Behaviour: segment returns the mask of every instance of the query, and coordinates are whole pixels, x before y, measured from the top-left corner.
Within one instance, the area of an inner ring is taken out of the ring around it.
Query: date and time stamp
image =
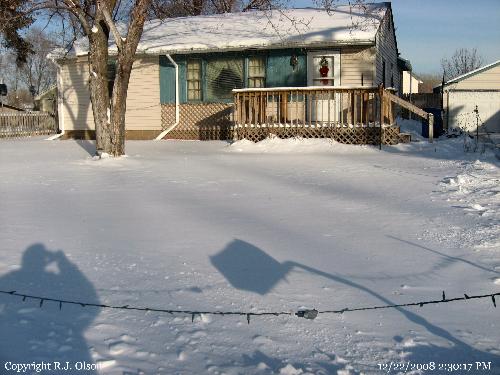
[[[471,372],[475,373],[484,371],[486,375],[493,367],[491,362],[481,362],[477,361],[473,362],[453,363],[444,363],[429,361],[430,362],[419,363],[408,361],[406,362],[398,362],[378,363],[377,366],[378,370],[384,373],[391,374],[402,374],[418,371],[423,371],[430,374],[434,372],[439,373],[456,373],[463,374],[461,373]]]

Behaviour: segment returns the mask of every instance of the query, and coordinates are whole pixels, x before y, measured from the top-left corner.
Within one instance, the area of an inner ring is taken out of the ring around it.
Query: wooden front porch
[[[245,138],[257,142],[272,134],[282,138],[296,137],[317,138],[331,138],[341,143],[356,144],[398,144],[401,140],[398,127],[395,122],[394,102],[402,106],[403,101],[381,87],[321,87],[279,88],[261,88],[233,90],[235,108],[234,113],[233,139]]]

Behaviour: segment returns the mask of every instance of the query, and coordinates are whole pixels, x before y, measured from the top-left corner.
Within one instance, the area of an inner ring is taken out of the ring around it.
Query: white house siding
[[[374,81],[374,72],[373,65],[375,60],[376,50],[372,47],[346,47],[341,50],[341,85],[346,86],[352,85],[353,86],[372,86]]]
[[[73,60],[61,65],[60,70],[60,96],[61,94],[60,103],[62,106],[62,121],[65,130],[93,130],[94,126],[93,117],[89,93],[88,82],[89,73],[86,61],[82,60]]]
[[[158,56],[143,58],[138,58],[134,63],[130,79],[127,101],[126,126],[127,130],[161,130],[161,116]],[[88,84],[89,75],[87,61],[81,59],[67,62],[61,66],[60,72],[61,78],[61,85],[62,113],[65,130],[95,130]]]
[[[449,94],[449,124],[450,128],[460,128],[465,130],[472,131],[476,129],[476,117],[474,110],[477,104],[480,118],[480,131],[496,132],[500,132],[500,91],[493,92],[469,91],[451,91]]]
[[[161,114],[160,95],[159,72],[159,56],[153,56],[149,57],[138,57],[134,63],[130,79],[127,98],[126,126],[127,130],[161,130]]]
[[[380,26],[379,31],[376,37],[376,63],[375,68],[376,70],[375,85],[382,83],[383,73],[383,60],[386,64],[386,79],[385,86],[387,87],[391,86],[391,74],[393,77],[394,85],[395,89],[399,87],[399,74],[397,66],[397,50],[393,23],[390,10],[388,10],[385,15],[384,19]]]
[[[500,64],[489,69],[470,76],[452,85],[455,90],[500,90]]]
[[[451,128],[458,128],[472,131],[476,129],[476,115],[474,111],[477,105],[480,119],[479,121],[480,131],[495,132],[500,132],[500,63],[487,69],[472,74],[445,86],[445,96],[444,101],[445,107],[448,107],[448,126]]]
[[[402,87],[402,94],[411,94],[409,93],[415,94],[419,92],[419,85],[420,81],[416,78],[408,71],[403,71],[402,74],[402,80],[403,78]]]

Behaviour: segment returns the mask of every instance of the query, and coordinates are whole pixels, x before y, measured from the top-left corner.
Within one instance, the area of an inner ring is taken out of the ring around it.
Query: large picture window
[[[265,87],[265,59],[262,57],[250,57],[248,60],[248,88],[254,88]]]
[[[201,90],[201,60],[196,60],[188,60],[187,65],[187,99],[191,101],[191,100],[196,101],[202,99]]]
[[[207,61],[206,70],[206,91],[208,100],[232,100],[232,90],[234,89],[243,88],[244,78],[244,58],[216,58]]]

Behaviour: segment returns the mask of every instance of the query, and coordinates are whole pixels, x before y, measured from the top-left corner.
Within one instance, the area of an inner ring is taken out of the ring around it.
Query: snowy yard
[[[238,311],[296,311],[301,308],[332,310],[440,299],[444,290],[448,298],[500,292],[500,172],[498,160],[490,153],[465,153],[460,139],[379,148],[333,144],[326,140],[267,140],[257,145],[242,141],[232,145],[222,142],[128,141],[126,157],[96,161],[91,158],[92,144],[85,141],[46,141],[39,139],[0,141],[0,290],[93,303],[172,309]],[[291,316],[261,317],[229,316],[193,316],[65,305],[46,301],[40,309],[40,301],[0,294],[0,373],[8,375],[3,363],[61,362],[98,364],[101,370],[82,373],[108,374],[382,374],[378,366],[394,362],[420,365],[474,363],[471,373],[500,374],[500,306],[495,309],[490,298],[418,307],[319,315],[314,321]],[[492,362],[490,371],[476,371],[475,361]],[[466,373],[437,371],[407,371],[413,374]]]

